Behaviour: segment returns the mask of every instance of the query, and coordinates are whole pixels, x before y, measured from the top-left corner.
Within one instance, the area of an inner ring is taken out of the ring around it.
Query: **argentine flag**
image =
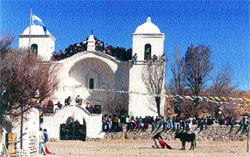
[[[45,34],[46,36],[47,28],[45,24],[44,24],[40,18],[34,15],[32,15],[32,25],[38,25],[43,27]]]

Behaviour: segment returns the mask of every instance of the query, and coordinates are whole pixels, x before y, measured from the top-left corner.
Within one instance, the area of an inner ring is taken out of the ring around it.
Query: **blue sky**
[[[0,0],[0,33],[4,34],[8,32],[15,36],[14,46],[18,48],[18,35],[22,33],[29,24],[29,16],[30,8],[32,8],[33,14],[41,18],[48,28],[52,35],[56,37],[56,51],[64,49],[70,44],[81,41],[90,35],[92,28],[95,36],[109,44],[127,48],[132,48],[132,34],[139,25],[145,22],[148,15],[150,15],[153,23],[155,23],[165,35],[165,42],[164,50],[169,60],[166,72],[166,81],[168,82],[171,76],[170,67],[176,47],[180,47],[181,55],[184,56],[188,46],[202,44],[211,48],[212,54],[212,61],[215,65],[212,76],[225,64],[230,63],[234,71],[233,80],[234,83],[239,83],[239,90],[250,90],[250,83],[249,79],[250,73],[250,67],[249,63],[250,59],[249,20],[249,1],[243,1],[184,1],[179,2],[173,1],[88,1],[82,0],[66,1],[40,0],[42,1],[29,0],[31,1],[19,0],[15,1],[11,0]]]

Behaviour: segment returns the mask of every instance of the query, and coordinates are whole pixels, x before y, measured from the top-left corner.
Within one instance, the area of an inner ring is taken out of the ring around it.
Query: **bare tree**
[[[237,88],[237,85],[232,83],[232,69],[230,65],[230,64],[227,63],[218,71],[213,81],[212,86],[211,84],[207,91],[207,92],[210,96],[223,97],[221,96],[226,97],[231,96],[232,92]],[[225,104],[227,105],[223,105],[227,114],[227,116],[231,116],[235,118],[237,114],[236,112],[235,105],[229,104]],[[222,106],[221,104],[209,103],[206,104],[209,106],[213,106],[213,108],[217,107]],[[215,110],[208,110],[211,114],[215,113]]]
[[[170,81],[169,85],[168,86],[168,90],[169,90],[171,94],[175,95],[179,95],[180,96],[184,95],[185,81],[185,65],[184,58],[183,60],[180,56],[180,52],[178,47],[175,51],[174,58],[174,59],[171,65],[171,70],[173,77]],[[180,109],[180,110],[179,114],[183,108],[183,100],[178,97],[176,97],[175,101],[169,101],[171,102],[171,106]],[[178,104],[178,106],[175,105]]]
[[[5,35],[0,35],[0,56],[1,62],[6,53],[10,51],[12,49],[11,44],[13,42],[14,38],[12,36],[11,38],[9,34]],[[7,108],[7,104],[4,102],[2,100],[3,97],[2,97],[5,90],[3,87],[3,83],[0,82],[0,99],[1,103],[0,112],[0,126],[2,126],[2,122],[4,117],[4,112]]]
[[[222,108],[222,113],[224,117],[231,117],[235,119],[238,119],[239,118],[241,114],[240,113],[241,107],[235,104],[231,103],[224,105],[220,108]]]
[[[22,137],[23,115],[28,112],[35,106],[43,103],[43,101],[52,96],[58,82],[56,78],[56,67],[52,63],[48,62],[43,62],[36,56],[32,54],[25,50],[18,50],[10,49],[4,56],[1,60],[0,65],[0,93],[0,108],[5,109],[2,111],[3,115],[10,115],[12,118],[12,120],[16,120],[21,116],[21,127],[20,131],[21,141],[21,150],[22,148]]]
[[[148,92],[149,93],[155,94],[158,96],[153,97],[155,103],[157,108],[157,113],[159,117],[160,115],[160,110],[161,96],[158,95],[161,95],[163,90],[165,91],[164,86],[164,82],[166,61],[155,61],[157,62],[149,63],[147,64],[144,69],[142,75],[142,79],[145,85]]]
[[[107,97],[106,101],[103,102],[104,108],[104,113],[110,114],[114,114],[119,115],[121,113],[127,114],[128,112],[128,103],[129,97],[128,93],[115,93],[111,91],[107,91]],[[122,90],[126,88],[122,88]]]
[[[14,38],[15,37],[13,37],[9,34],[5,35],[0,35],[0,57],[3,58],[5,54],[12,50],[13,48],[11,46],[12,42],[13,44]]]
[[[208,89],[209,95],[214,96],[220,97],[223,96],[230,96],[230,95],[237,87],[237,85],[232,83],[232,69],[229,64],[227,64],[223,66],[221,70],[218,71],[212,84]]]
[[[185,57],[185,77],[186,83],[189,88],[194,96],[199,96],[206,86],[206,82],[209,78],[209,74],[213,68],[213,65],[210,60],[211,54],[210,48],[202,45],[195,47],[191,45],[186,52]],[[198,109],[199,101],[197,98],[196,100],[194,100],[195,115],[197,118],[198,114]]]
[[[175,52],[174,59],[174,60],[171,65],[171,71],[173,75],[173,77],[169,86],[169,89],[172,94],[176,95],[180,95],[180,96],[184,94],[185,82],[185,64],[184,59],[180,58],[180,54],[179,49],[178,47]]]

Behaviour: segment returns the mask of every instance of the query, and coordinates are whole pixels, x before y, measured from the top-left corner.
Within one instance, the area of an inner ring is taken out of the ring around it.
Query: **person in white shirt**
[[[44,146],[44,140],[45,138],[43,133],[42,128],[40,128],[39,135],[39,154],[41,154],[43,153],[45,156],[46,154]]]

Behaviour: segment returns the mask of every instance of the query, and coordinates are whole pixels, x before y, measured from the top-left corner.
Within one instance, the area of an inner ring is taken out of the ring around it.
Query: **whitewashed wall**
[[[49,116],[44,116],[43,120],[43,124],[41,125],[43,129],[47,128],[47,132],[49,136],[49,138],[54,138],[59,139],[60,133],[60,124],[66,123],[66,121],[68,118],[69,117],[74,117],[74,119],[79,121],[81,125],[82,123],[83,125],[83,119],[85,119],[87,130],[86,136],[90,138],[103,138],[104,134],[102,132],[101,134],[102,128],[102,114],[96,115],[90,115],[84,110],[74,105],[70,106],[67,106],[59,110],[54,114]]]
[[[33,155],[30,148],[30,140],[31,136],[35,136],[35,141],[36,139],[35,145],[31,145],[35,147],[36,151],[36,153],[38,153],[39,147],[39,114],[38,110],[34,108],[28,113],[24,115],[23,128],[23,149],[26,153],[28,156]],[[16,133],[17,135],[17,143],[16,148],[17,146],[17,152],[20,148],[20,118],[18,121],[11,123],[13,124],[12,133]]]
[[[162,55],[164,51],[164,41],[165,37],[163,33],[159,34],[133,34],[133,56],[136,52],[138,57],[138,58],[136,59],[141,61],[144,60],[145,45],[148,44],[152,45],[151,46],[151,58],[154,54],[155,55],[158,57]]]
[[[51,58],[55,49],[55,39],[54,37],[50,35],[46,36],[43,35],[39,36],[35,36],[31,35],[31,45],[33,44],[37,44],[38,46],[38,56],[42,58],[45,61],[49,61]],[[19,48],[28,48],[29,44],[29,36],[27,35],[20,35],[19,38]]]
[[[129,97],[129,114],[135,116],[143,116],[141,117],[148,116],[156,116],[157,114],[157,110],[155,102],[154,97],[148,95],[130,94]],[[138,64],[134,64],[130,70],[129,89],[130,91],[142,93],[148,93],[145,84],[142,79],[142,75],[144,68],[147,65],[138,65],[139,63]],[[164,108],[165,98],[163,98],[162,97],[160,106],[161,110],[161,114],[162,116],[164,112]],[[164,94],[165,93],[164,88],[165,82],[165,78],[164,76],[164,81],[162,94]]]
[[[79,93],[84,100],[88,98],[91,94],[86,89],[85,91],[83,87],[88,87],[88,84],[85,86],[86,83],[90,77],[95,77],[95,88],[103,88],[104,85],[114,88],[114,74],[118,68],[119,61],[117,61],[112,57],[106,55],[101,52],[88,52],[84,51],[86,52],[81,52],[73,56],[55,63],[59,67],[57,76],[59,80],[59,89],[55,95],[56,99],[64,103],[64,99],[68,96],[75,98]],[[77,85],[82,85],[83,88],[69,88]],[[102,95],[100,100],[105,99]]]

